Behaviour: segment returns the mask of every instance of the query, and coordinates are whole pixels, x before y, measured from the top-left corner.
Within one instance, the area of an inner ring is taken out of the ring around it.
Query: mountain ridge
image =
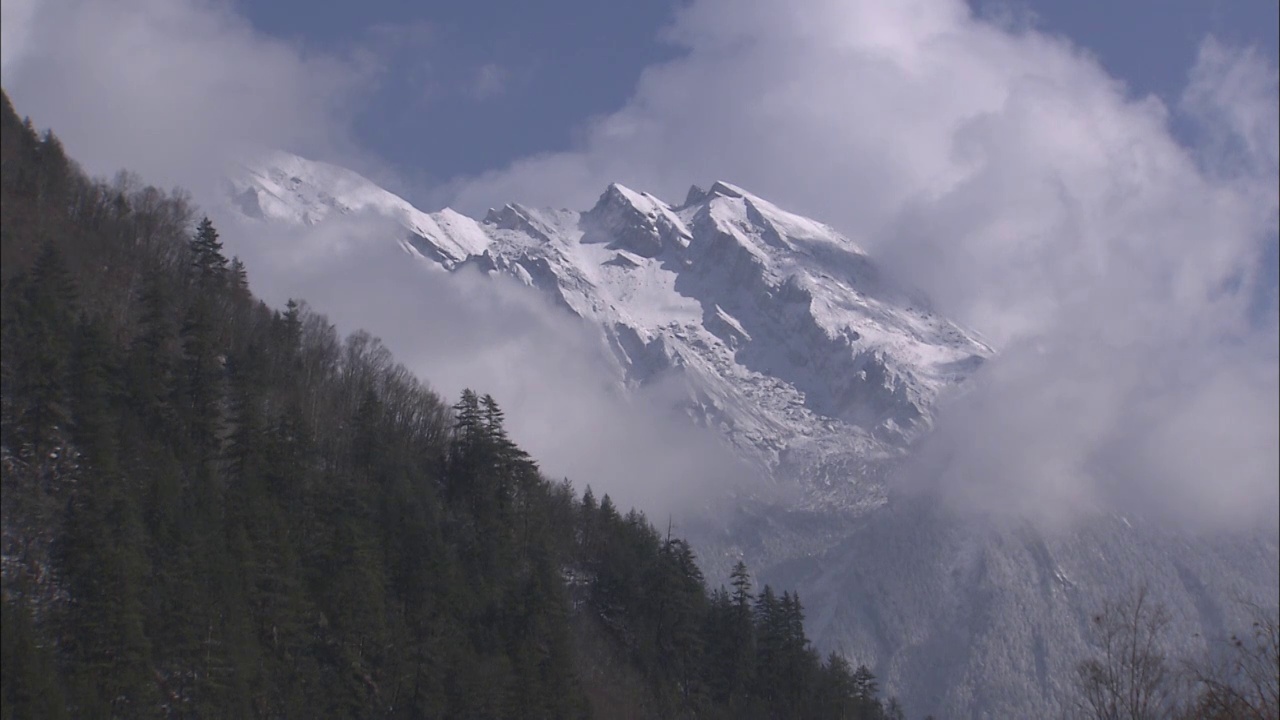
[[[827,225],[788,212],[736,185],[719,179],[705,190],[693,185],[682,204],[674,206],[648,193],[611,182],[593,207],[583,212],[530,208],[514,202],[491,210],[479,221],[447,209],[427,214],[351,171],[276,152],[232,180],[231,199],[241,215],[308,226],[332,215],[371,212],[394,219],[407,233],[397,240],[407,253],[450,271],[468,267],[504,274],[541,291],[557,305],[600,326],[624,386],[639,387],[677,369],[690,384],[685,410],[700,423],[720,429],[730,443],[776,479],[804,478],[848,444],[860,459],[893,457],[928,424],[939,396],[960,384],[994,352],[977,334],[933,313],[921,295],[887,280],[862,248]],[[859,490],[850,488],[849,504],[860,505]]]

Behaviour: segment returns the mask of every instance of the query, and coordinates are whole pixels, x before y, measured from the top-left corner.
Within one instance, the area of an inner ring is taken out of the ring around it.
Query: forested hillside
[[[753,588],[746,567],[738,567],[731,588],[708,591],[689,544],[656,530],[643,515],[548,478],[504,433],[502,410],[493,398],[467,391],[456,404],[440,398],[395,361],[377,339],[359,331],[342,340],[327,320],[299,302],[274,310],[252,297],[242,264],[224,256],[217,231],[180,192],[161,192],[125,174],[110,183],[90,180],[68,159],[56,137],[21,120],[4,97],[0,165],[2,301],[3,625],[3,718],[432,718],[568,717],[879,718],[897,714],[878,699],[875,677],[835,656],[819,660],[804,635],[802,602],[793,593]]]

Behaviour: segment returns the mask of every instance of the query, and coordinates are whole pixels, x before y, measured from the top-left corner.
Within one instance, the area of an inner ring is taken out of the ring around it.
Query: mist
[[[238,254],[250,267],[250,282],[268,302],[280,307],[288,298],[312,298],[311,306],[331,319],[343,333],[362,327],[381,339],[400,361],[452,404],[465,387],[493,395],[504,409],[511,438],[529,452],[552,479],[569,478],[580,491],[589,485],[598,496],[607,493],[621,508],[638,507],[657,520],[707,509],[759,480],[754,471],[736,459],[726,444],[676,410],[683,388],[678,374],[642,389],[626,390],[599,328],[556,308],[539,292],[498,274],[490,276],[470,268],[451,273],[429,261],[409,254],[395,241],[405,230],[374,215],[341,216],[313,226],[292,228],[241,219],[229,212],[218,215],[228,252]]]

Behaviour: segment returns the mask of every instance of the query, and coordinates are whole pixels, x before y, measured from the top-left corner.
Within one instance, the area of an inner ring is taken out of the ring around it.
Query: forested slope
[[[216,231],[180,192],[163,193],[124,174],[111,183],[90,180],[65,155],[56,137],[21,121],[5,96],[0,121],[0,265],[2,269],[3,659],[2,717],[380,718],[449,717],[811,717],[874,718],[896,714],[878,700],[874,677],[834,656],[820,661],[804,636],[800,598],[765,587],[755,594],[745,567],[735,573],[733,587],[709,592],[687,542],[658,533],[643,515],[550,480],[506,435],[498,402],[468,391],[456,404],[443,400],[399,365],[376,339],[359,331],[342,340],[324,317],[295,302],[275,310],[252,297],[242,264],[224,257]]]

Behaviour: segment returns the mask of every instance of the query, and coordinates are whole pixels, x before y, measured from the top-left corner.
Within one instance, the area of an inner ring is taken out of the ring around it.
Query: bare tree
[[[1151,598],[1145,585],[1120,601],[1109,601],[1091,618],[1090,632],[1095,654],[1076,665],[1077,711],[1083,717],[1098,720],[1162,720],[1177,717],[1177,683],[1175,675],[1162,647],[1171,619],[1167,608]]]
[[[1211,720],[1280,720],[1280,624],[1276,611],[1249,604],[1253,621],[1249,633],[1233,635],[1227,643],[1227,652],[1217,661],[1210,659],[1191,667],[1191,675],[1198,688],[1197,699],[1189,716]]]

